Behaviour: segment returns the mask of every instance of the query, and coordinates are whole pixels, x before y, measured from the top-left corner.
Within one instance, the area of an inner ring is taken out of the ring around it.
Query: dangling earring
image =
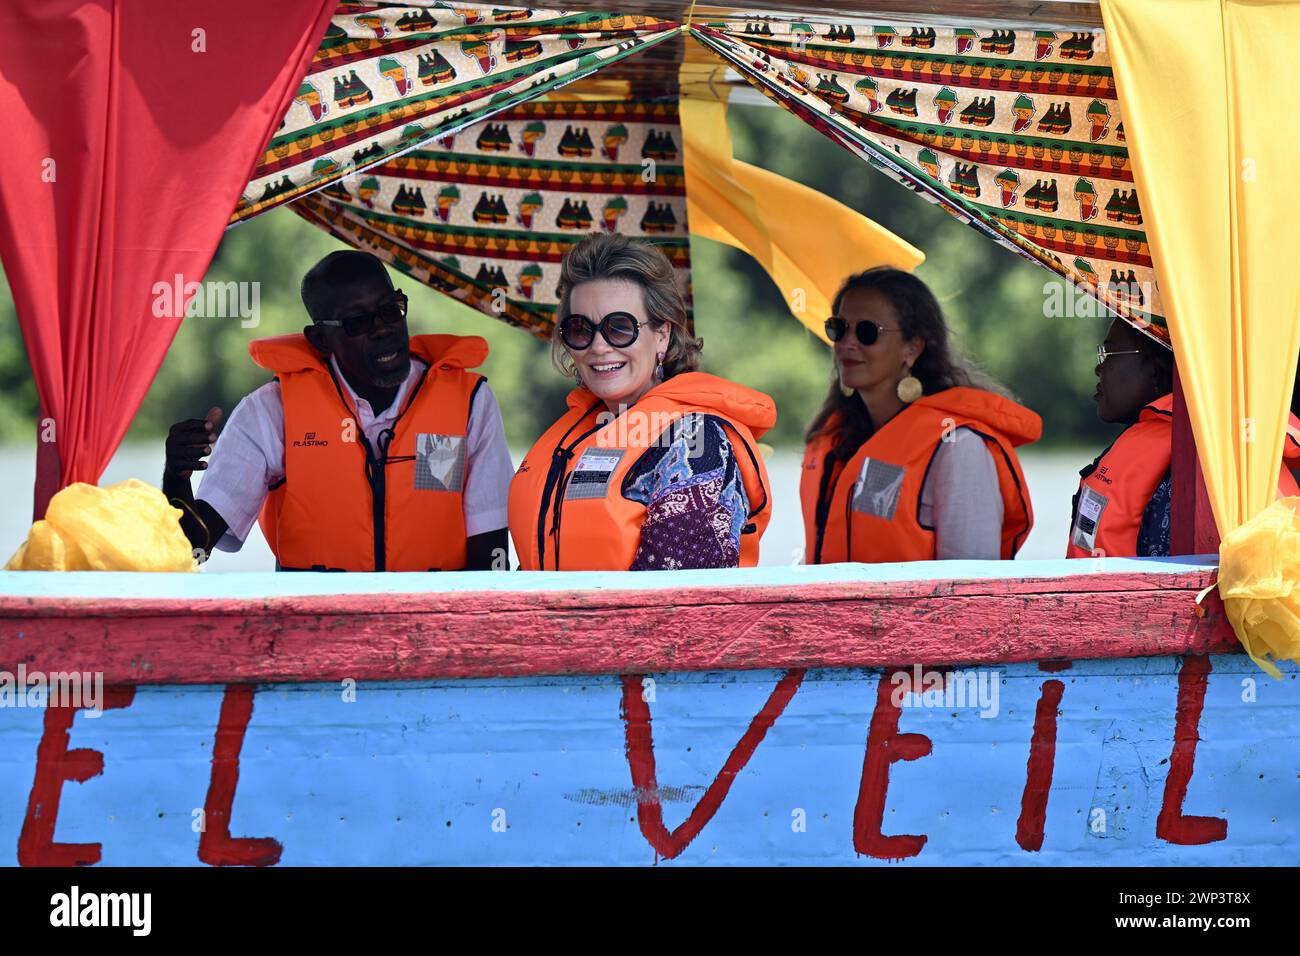
[[[580,371],[575,364],[573,371],[573,377],[577,386],[581,388],[583,384],[581,376]]]
[[[911,374],[911,367],[906,365],[906,375],[899,382],[896,388],[896,393],[899,400],[906,404],[913,402],[922,396],[923,392],[922,382]]]
[[[661,382],[664,380],[664,373],[663,362],[666,354],[661,352],[657,354],[656,359],[657,363],[654,372],[654,377],[656,381]]]
[[[841,380],[838,384],[839,391],[843,397],[847,398],[853,395],[856,390],[849,386],[844,385]]]

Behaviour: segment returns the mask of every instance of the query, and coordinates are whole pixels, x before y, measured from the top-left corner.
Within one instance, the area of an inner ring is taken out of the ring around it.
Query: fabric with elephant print
[[[874,165],[1009,248],[1059,274],[1163,343],[1169,342],[1124,133],[1115,84],[1102,33],[997,29],[977,30],[773,17],[695,21],[692,32],[770,98]]]

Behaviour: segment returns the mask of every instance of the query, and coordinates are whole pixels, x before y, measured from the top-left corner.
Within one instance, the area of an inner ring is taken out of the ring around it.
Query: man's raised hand
[[[207,464],[203,459],[211,453],[216,436],[216,428],[222,417],[222,410],[218,407],[212,407],[203,420],[189,419],[171,425],[166,441],[165,474],[188,479],[194,470],[206,470]]]

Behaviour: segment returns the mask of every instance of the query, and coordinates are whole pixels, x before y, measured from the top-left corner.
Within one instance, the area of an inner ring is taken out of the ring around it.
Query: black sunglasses
[[[560,338],[567,347],[576,351],[586,350],[592,344],[598,330],[610,346],[617,348],[624,348],[634,343],[638,339],[640,323],[638,319],[628,312],[616,311],[606,315],[597,324],[588,317],[580,314],[569,314],[560,323]]]
[[[861,320],[854,325],[854,333],[857,339],[861,344],[869,346],[875,344],[878,340],[881,332],[891,331],[901,331],[896,328],[885,328],[870,320]],[[842,317],[833,316],[825,321],[825,332],[829,340],[834,343],[842,340],[847,333],[849,326],[848,320]]]
[[[353,337],[368,333],[377,323],[396,324],[405,320],[408,307],[408,298],[399,290],[395,290],[393,295],[372,312],[349,316],[339,320],[322,320],[316,324],[341,327],[346,335]]]

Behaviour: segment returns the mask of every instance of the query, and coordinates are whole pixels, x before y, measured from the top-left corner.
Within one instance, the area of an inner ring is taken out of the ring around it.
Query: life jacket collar
[[[1014,447],[1038,441],[1042,434],[1042,419],[1037,413],[1005,397],[973,387],[954,386],[918,399],[910,405],[930,408],[957,417],[969,419],[1001,434]],[[841,427],[843,420],[841,413],[835,412],[828,419],[818,435],[834,435]]]
[[[1012,400],[988,391],[966,386],[954,386],[920,398],[911,404],[927,407],[980,422],[1004,436],[1013,447],[1038,441],[1042,434],[1042,420],[1038,414]]]
[[[277,374],[312,370],[326,372],[327,361],[324,355],[308,342],[302,332],[286,335],[257,339],[249,343],[250,356],[258,366]],[[463,336],[444,334],[412,335],[409,340],[411,354],[433,368],[448,369],[471,369],[480,365],[487,359],[488,347],[486,340],[478,336]]]
[[[777,415],[775,403],[768,395],[710,374],[698,372],[685,372],[672,377],[650,389],[641,400],[654,397],[685,405],[696,406],[746,426],[756,440],[775,425]],[[586,387],[579,386],[571,391],[567,397],[568,408],[575,410],[584,410],[603,402]]]

